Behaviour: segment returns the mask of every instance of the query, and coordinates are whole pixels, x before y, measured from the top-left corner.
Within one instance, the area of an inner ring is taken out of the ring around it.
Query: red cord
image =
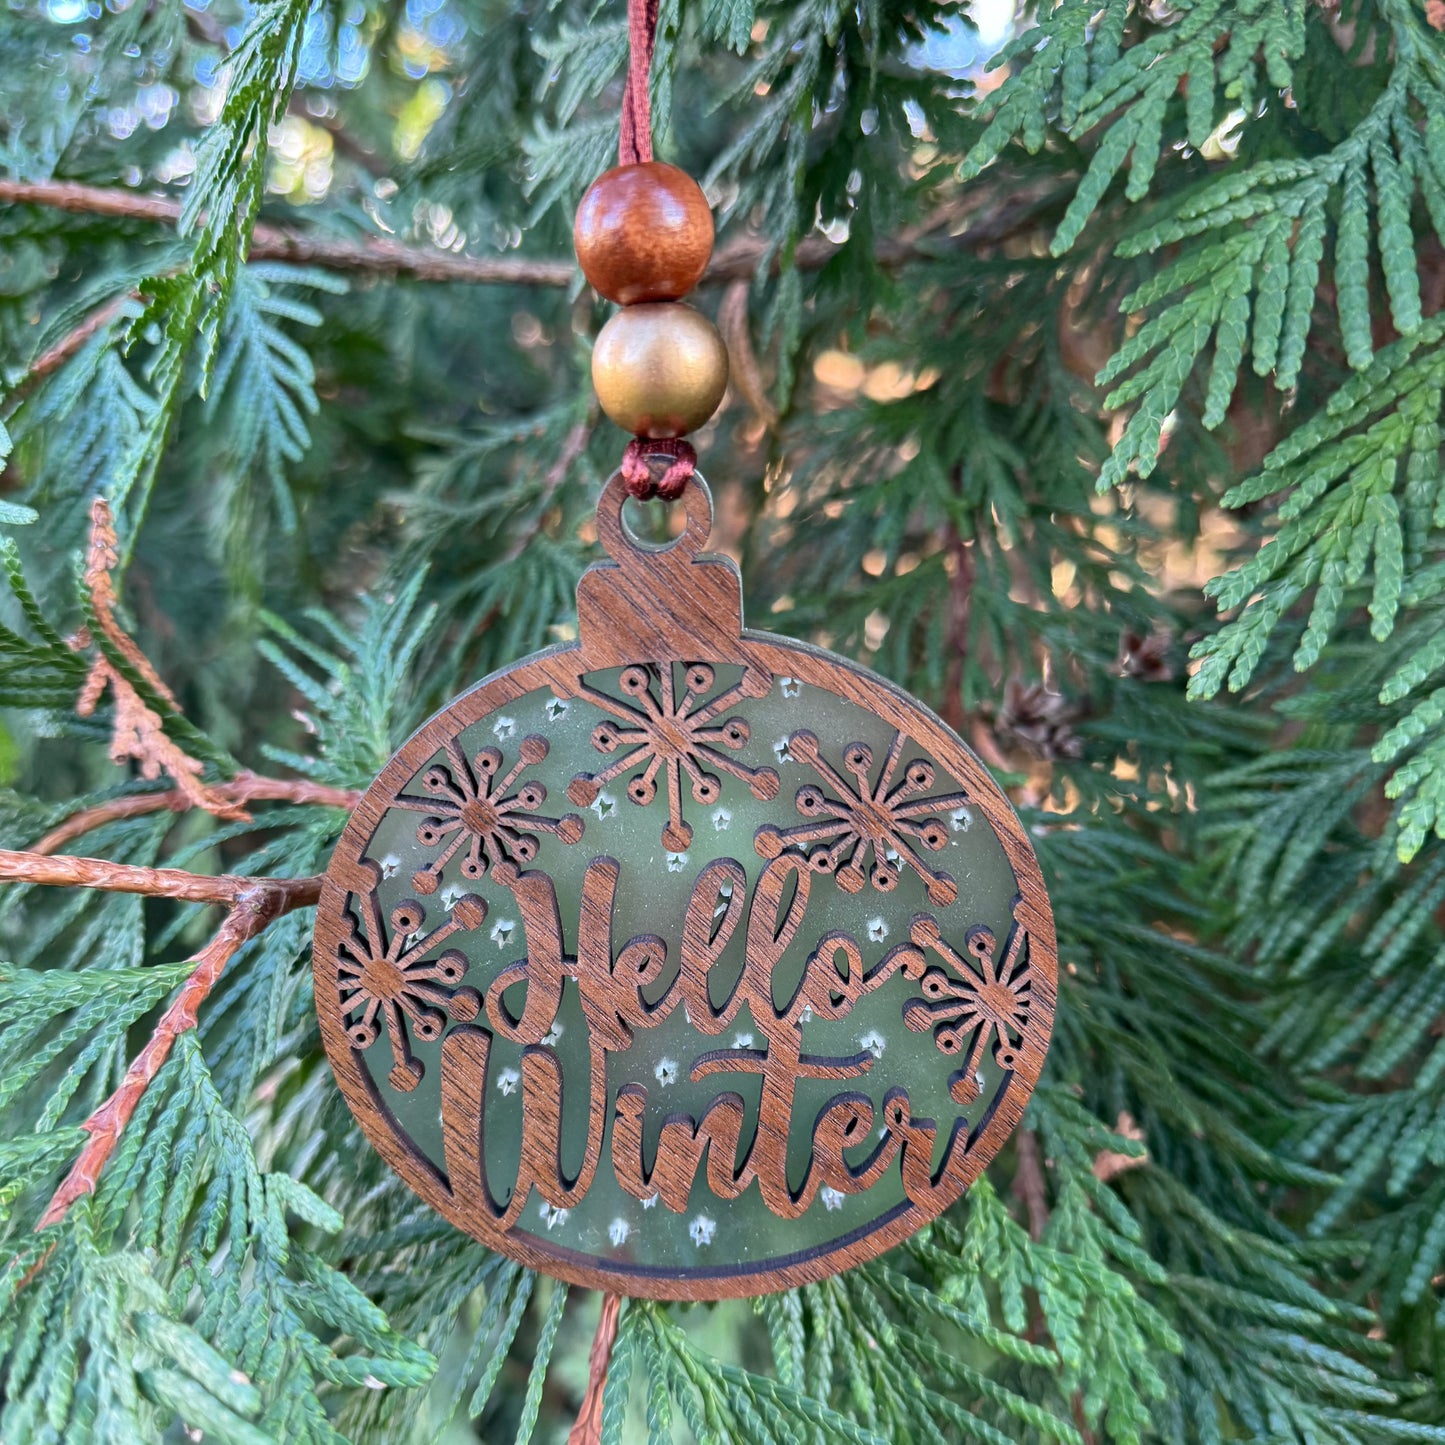
[[[650,77],[658,18],[658,0],[628,0],[629,64],[622,105],[619,147],[619,163],[626,165],[653,161],[650,99]]]
[[[620,469],[629,494],[639,500],[649,500],[655,497],[665,501],[675,501],[680,497],[696,469],[696,452],[690,443],[682,438],[658,440],[636,437],[626,447]],[[672,459],[661,477],[655,480],[647,458],[651,456],[664,456]]]

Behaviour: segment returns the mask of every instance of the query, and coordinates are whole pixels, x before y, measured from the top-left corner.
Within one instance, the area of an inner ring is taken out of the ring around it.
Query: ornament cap
[[[580,580],[577,591],[579,644],[588,667],[598,670],[683,654],[702,657],[735,651],[742,634],[742,591],[739,570],[729,558],[703,552],[711,530],[714,504],[705,480],[694,472],[680,498],[686,519],[683,533],[668,545],[656,546],[640,541],[628,527],[622,509],[630,494],[620,470],[605,485],[597,508],[598,537],[611,560],[592,565]]]

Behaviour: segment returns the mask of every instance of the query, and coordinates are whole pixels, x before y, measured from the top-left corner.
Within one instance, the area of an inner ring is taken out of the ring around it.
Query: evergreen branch
[[[194,806],[190,796],[179,788],[153,792],[126,794],[86,808],[63,820],[34,843],[28,852],[43,856],[51,854],[77,838],[109,823],[166,811],[180,813]],[[351,811],[361,796],[360,790],[334,787],[304,778],[281,779],[257,774],[248,770],[231,780],[211,786],[211,791],[219,798],[238,805],[259,802],[285,802],[303,806],[331,807]]]
[[[567,1445],[601,1445],[603,1401],[613,1349],[616,1342],[621,1311],[622,1299],[617,1294],[607,1293],[603,1296],[602,1307],[589,1358],[588,1382],[577,1420],[567,1438]]]
[[[285,261],[338,271],[429,282],[567,288],[580,276],[575,261],[520,257],[478,257],[401,243],[380,237],[345,240],[316,235],[290,227],[258,222],[253,229],[248,259]],[[878,242],[873,259],[881,266],[894,267],[933,257],[942,249],[973,250],[991,247],[1028,228],[1047,198],[1038,192],[1013,193],[1010,201],[978,205],[979,217],[958,235],[949,235],[942,219],[921,231]],[[27,204],[74,213],[173,225],[179,222],[184,207],[178,201],[125,189],[64,181],[22,181],[0,178],[0,203]],[[776,273],[783,263],[767,238],[747,236],[736,239],[716,252],[700,284],[720,284],[752,278],[765,260]],[[812,235],[799,243],[789,261],[801,271],[819,271],[844,250],[844,244]]]
[[[217,934],[193,959],[196,966],[157,1024],[148,1043],[131,1064],[119,1087],[81,1126],[91,1137],[41,1216],[38,1231],[58,1223],[78,1198],[94,1192],[104,1167],[144,1093],[163,1066],[177,1038],[197,1025],[199,1008],[212,991],[230,960],[272,921],[295,909],[313,905],[319,896],[320,878],[266,880],[223,876],[210,878],[170,869],[141,868],[84,858],[39,859],[32,855],[0,849],[0,879],[66,886],[75,885],[208,902],[230,902],[231,908]]]
[[[148,508],[163,448],[190,388],[204,396],[215,355],[215,345],[264,193],[270,127],[279,119],[295,82],[310,4],[305,0],[268,0],[251,8],[242,34],[225,67],[225,100],[197,147],[194,178],[175,223],[180,236],[192,238],[189,263],[183,272],[153,274],[142,282],[143,309],[128,331],[128,348],[143,337],[152,348],[146,369],[155,402],[143,445],[109,481],[108,495],[126,514],[127,556]]]

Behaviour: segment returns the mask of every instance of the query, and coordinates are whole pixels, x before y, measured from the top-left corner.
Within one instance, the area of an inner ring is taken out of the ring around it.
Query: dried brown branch
[[[590,1353],[588,1383],[576,1422],[568,1436],[567,1445],[599,1445],[601,1438],[602,1408],[610,1361],[618,1330],[622,1300],[617,1294],[607,1293],[603,1296],[601,1312]]]
[[[476,257],[396,242],[379,236],[344,241],[267,223],[255,225],[250,252],[251,259],[287,260],[340,271],[439,282],[567,287],[577,278],[577,266],[571,258],[554,260],[519,257]],[[896,266],[950,249],[972,250],[993,246],[1027,228],[1048,197],[1037,193],[1019,193],[997,206],[971,205],[968,215],[976,217],[959,229],[959,212],[942,212],[923,227],[879,243],[874,256],[880,266]],[[178,201],[121,188],[91,186],[76,182],[0,180],[0,203],[28,204],[72,212],[175,225],[182,209]],[[764,238],[740,237],[717,251],[704,277],[704,283],[722,283],[752,277],[771,249]],[[839,253],[841,245],[814,235],[797,246],[793,262],[802,270],[818,270]]]
[[[131,794],[106,801],[74,813],[38,840],[29,850],[33,855],[49,855],[87,833],[111,822],[166,811],[181,813],[193,806],[190,796],[179,789],[149,793]],[[359,790],[337,788],[304,779],[278,779],[244,771],[231,781],[212,785],[211,792],[229,802],[241,805],[260,802],[276,802],[353,809],[361,796]]]
[[[38,858],[34,855],[0,850],[0,881],[25,881],[66,886],[78,885],[197,901],[229,903],[230,909],[217,935],[194,957],[195,967],[157,1024],[148,1043],[131,1064],[119,1087],[81,1126],[91,1137],[41,1215],[37,1231],[59,1223],[75,1200],[94,1191],[102,1171],[142,1096],[165,1062],[178,1036],[196,1026],[198,1011],[237,952],[271,922],[294,909],[316,903],[320,892],[320,877],[281,880],[193,875],[176,870],[140,868],[87,858]]]
[[[1108,1182],[1120,1174],[1150,1163],[1148,1154],[1133,1155],[1111,1150],[1101,1150],[1093,1160],[1092,1171],[1095,1177],[1102,1182]],[[1137,1142],[1143,1142],[1145,1137],[1143,1130],[1128,1112],[1120,1112],[1114,1133]]]
[[[158,1023],[148,1043],[132,1063],[120,1086],[82,1126],[91,1137],[40,1219],[39,1230],[59,1222],[75,1199],[94,1191],[101,1172],[146,1088],[163,1066],[177,1037],[196,1025],[198,1010],[235,954],[271,922],[294,909],[314,904],[320,896],[320,877],[271,880],[230,875],[204,876],[179,870],[142,867],[83,857],[47,857],[28,852],[0,849],[0,882],[23,882],[47,886],[84,887],[228,906],[226,919],[213,939],[194,958],[195,967]]]
[[[114,708],[114,726],[110,755],[114,763],[138,762],[143,778],[155,781],[163,772],[171,777],[190,804],[225,820],[247,820],[245,809],[200,780],[204,765],[184,752],[165,732],[163,721],[101,650],[97,650],[75,706],[79,716],[91,716],[105,690],[109,687]],[[117,600],[112,573],[118,562],[117,539],[108,502],[98,496],[91,506],[91,537],[83,579],[89,593],[97,622],[105,637],[164,702],[178,709],[175,698],[133,639],[119,625],[114,616]],[[72,644],[80,650],[94,642],[88,632],[82,629]]]

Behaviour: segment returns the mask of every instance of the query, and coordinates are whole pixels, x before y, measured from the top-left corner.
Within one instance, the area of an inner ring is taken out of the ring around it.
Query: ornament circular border
[[[791,639],[745,631],[726,657],[687,660],[755,664],[843,697],[904,731],[953,775],[985,815],[1009,862],[1017,885],[1016,919],[1028,932],[1032,986],[1031,1025],[1016,1063],[969,1148],[964,1176],[957,1193],[934,1211],[906,1202],[823,1246],[750,1264],[687,1268],[616,1268],[592,1256],[537,1241],[534,1236],[472,1229],[456,1217],[446,1174],[399,1127],[347,1036],[342,1012],[336,1003],[336,964],[349,888],[337,879],[338,869],[356,868],[394,798],[447,739],[514,700],[580,671],[576,642],[537,653],[485,678],[442,708],[400,747],[358,803],[328,863],[318,908],[313,955],[313,976],[321,1036],[335,1078],[354,1118],[375,1150],[426,1204],[488,1248],[572,1284],[640,1297],[674,1300],[714,1300],[761,1295],[813,1283],[876,1257],[906,1239],[965,1193],[1017,1127],[1040,1076],[1052,1028],[1057,990],[1057,953],[1053,914],[1036,856],[1013,807],[972,750],[933,712],[886,679],[838,655]]]

